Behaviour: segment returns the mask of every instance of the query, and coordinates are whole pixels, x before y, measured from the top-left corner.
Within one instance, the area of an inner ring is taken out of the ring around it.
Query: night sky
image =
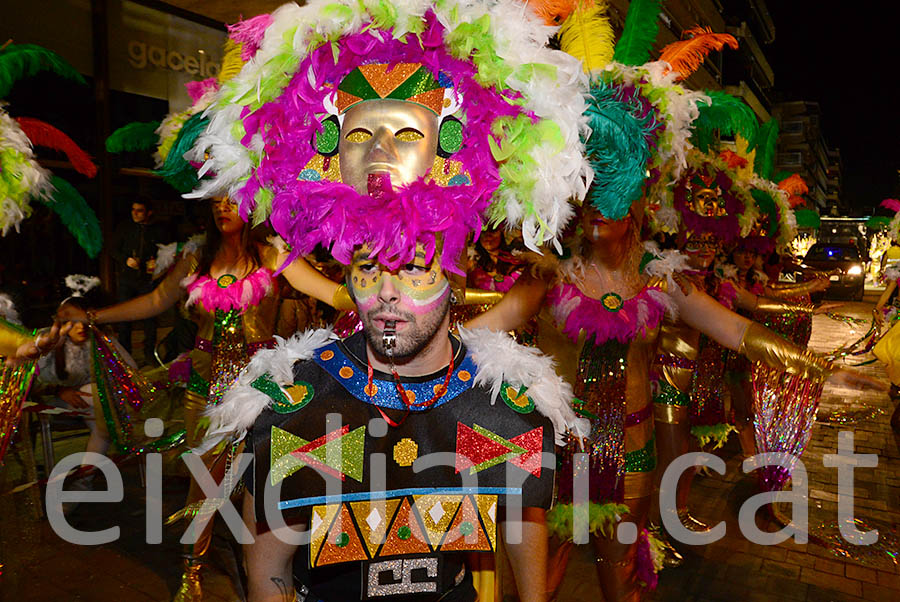
[[[775,72],[775,88],[784,100],[818,101],[822,109],[821,128],[830,148],[840,148],[843,162],[843,200],[857,212],[863,212],[888,197],[899,195],[897,171],[900,167],[900,75],[898,69],[897,21],[887,3],[862,1],[855,5],[826,3],[808,0],[768,0],[767,4],[776,26],[776,41],[764,49]]]

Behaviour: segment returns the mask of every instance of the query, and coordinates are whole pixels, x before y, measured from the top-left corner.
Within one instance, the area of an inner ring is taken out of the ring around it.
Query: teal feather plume
[[[717,131],[720,135],[729,136],[739,135],[748,141],[752,141],[756,139],[759,126],[755,115],[751,108],[740,99],[724,92],[707,90],[703,93],[710,97],[712,104],[698,103],[699,117],[694,123],[694,131],[691,137],[691,142],[702,152],[708,152],[711,146],[715,146]]]
[[[622,35],[616,45],[613,60],[626,65],[640,65],[650,61],[650,52],[658,34],[658,20],[661,9],[662,0],[634,0],[629,4]]]
[[[190,192],[198,183],[197,170],[184,158],[184,154],[190,150],[199,136],[205,129],[210,120],[202,117],[202,113],[197,113],[187,120],[182,127],[162,167],[156,172],[164,178],[166,182],[181,192]]]
[[[153,150],[160,140],[156,131],[160,125],[160,121],[150,122],[132,122],[115,130],[106,140],[105,144],[107,152],[114,153],[119,153],[131,151],[146,151]]]
[[[777,142],[779,134],[779,126],[776,118],[772,118],[761,126],[753,142],[753,146],[756,150],[754,165],[755,172],[761,177],[765,179],[771,179],[774,170],[775,156],[777,149]]]
[[[51,71],[65,78],[73,80],[81,84],[86,83],[83,77],[68,62],[55,52],[33,44],[10,44],[0,52],[0,98],[6,98],[16,82],[23,78],[32,76],[42,71]]]
[[[650,153],[645,137],[645,129],[652,125],[652,113],[642,119],[634,115],[632,106],[619,100],[616,89],[601,81],[594,81],[591,86],[591,96],[585,114],[588,118],[591,135],[585,143],[586,152],[594,173],[594,178],[585,200],[609,219],[617,220],[626,216],[632,203],[641,197]]]
[[[55,175],[50,178],[55,189],[49,201],[44,201],[46,205],[54,211],[69,231],[76,239],[78,243],[92,259],[98,255],[102,247],[103,241],[99,223],[96,215],[78,191],[67,181]]]

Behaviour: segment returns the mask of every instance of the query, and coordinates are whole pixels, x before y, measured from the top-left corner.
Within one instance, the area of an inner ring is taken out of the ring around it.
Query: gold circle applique
[[[393,457],[396,463],[400,466],[407,467],[411,466],[418,456],[418,447],[415,441],[409,438],[404,438],[395,444],[393,451]]]
[[[344,366],[339,370],[339,374],[342,378],[347,379],[351,378],[354,373],[353,369],[348,366]]]
[[[295,384],[285,389],[286,392],[294,404],[300,403],[306,398],[309,393],[309,388],[304,384]]]
[[[435,395],[440,396],[444,395],[446,392],[446,387],[442,384],[438,384],[433,387],[433,391]]]
[[[461,370],[458,374],[458,378],[462,381],[464,382],[468,382],[471,378],[471,373],[465,370]]]
[[[367,395],[371,397],[375,396],[378,392],[378,386],[373,383],[365,386],[364,391]]]
[[[334,352],[331,350],[325,350],[327,351],[323,351],[320,355],[320,358],[324,361],[326,361],[331,360],[334,356]]]
[[[506,394],[509,400],[512,404],[521,408],[527,407],[530,402],[528,396],[523,394],[520,395],[518,391],[512,387],[506,387]]]
[[[414,391],[406,391],[406,396],[409,404],[414,404],[416,400],[416,395]]]

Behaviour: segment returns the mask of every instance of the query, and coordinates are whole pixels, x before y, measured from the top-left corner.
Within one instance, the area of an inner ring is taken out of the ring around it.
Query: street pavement
[[[898,532],[900,479],[898,441],[887,423],[893,408],[887,394],[842,389],[828,385],[825,389],[808,449],[802,459],[808,474],[810,543],[786,542],[771,546],[754,545],[741,534],[737,519],[740,506],[758,492],[755,475],[740,471],[740,449],[734,436],[718,454],[727,462],[726,474],[697,475],[690,498],[693,514],[709,523],[724,521],[727,535],[713,544],[696,547],[678,545],[686,560],[682,567],[661,572],[658,587],[646,600],[679,602],[704,601],[891,601],[900,599],[900,536]],[[112,543],[94,546],[75,546],[57,536],[45,518],[39,518],[34,487],[11,493],[24,479],[23,464],[28,459],[20,447],[12,450],[0,472],[0,601],[167,601],[178,587],[181,571],[179,538],[184,526],[163,528],[162,544],[145,544],[145,498],[136,464],[122,465],[126,494],[121,502],[83,504],[71,517],[72,526],[86,531],[119,526],[121,536]],[[839,431],[853,431],[857,453],[878,454],[878,468],[856,468],[854,498],[859,529],[879,529],[879,542],[871,546],[850,546],[840,540],[837,527],[837,469],[823,466],[823,455],[836,453]],[[241,600],[239,550],[219,520],[204,583],[208,601]],[[581,546],[572,555],[570,569],[559,595],[559,600],[601,600],[588,546]],[[859,337],[866,329],[819,316],[814,319],[811,347],[824,353]],[[163,515],[178,510],[186,495],[186,478],[167,478],[163,490]],[[851,303],[836,311],[861,318],[870,316],[872,303]],[[56,459],[83,448],[84,438],[73,438],[57,444]],[[876,363],[858,369],[873,376],[885,379],[884,370]],[[764,530],[775,531],[781,527],[759,516],[757,522]],[[871,357],[853,357],[846,363],[854,365]]]

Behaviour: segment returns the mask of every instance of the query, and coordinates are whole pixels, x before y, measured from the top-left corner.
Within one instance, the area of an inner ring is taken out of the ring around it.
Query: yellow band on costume
[[[811,313],[815,310],[816,305],[811,303],[795,302],[759,296],[757,299],[756,310],[761,312],[772,313],[796,312],[805,313]]]
[[[647,472],[626,472],[624,476],[624,500],[637,499],[652,495],[654,471]]]
[[[687,420],[688,416],[688,410],[687,406],[681,406],[658,403],[654,403],[654,421],[667,424],[680,424]]]
[[[32,337],[13,325],[8,323],[0,318],[0,356],[9,357],[15,356],[17,351],[20,346],[32,340]]]
[[[503,297],[504,293],[497,291],[492,291],[470,288],[466,288],[463,304],[468,305],[495,304],[499,302]]]
[[[817,380],[826,380],[836,369],[831,362],[805,349],[801,349],[770,330],[752,321],[743,335],[738,351],[752,362],[760,362],[774,368]]]

